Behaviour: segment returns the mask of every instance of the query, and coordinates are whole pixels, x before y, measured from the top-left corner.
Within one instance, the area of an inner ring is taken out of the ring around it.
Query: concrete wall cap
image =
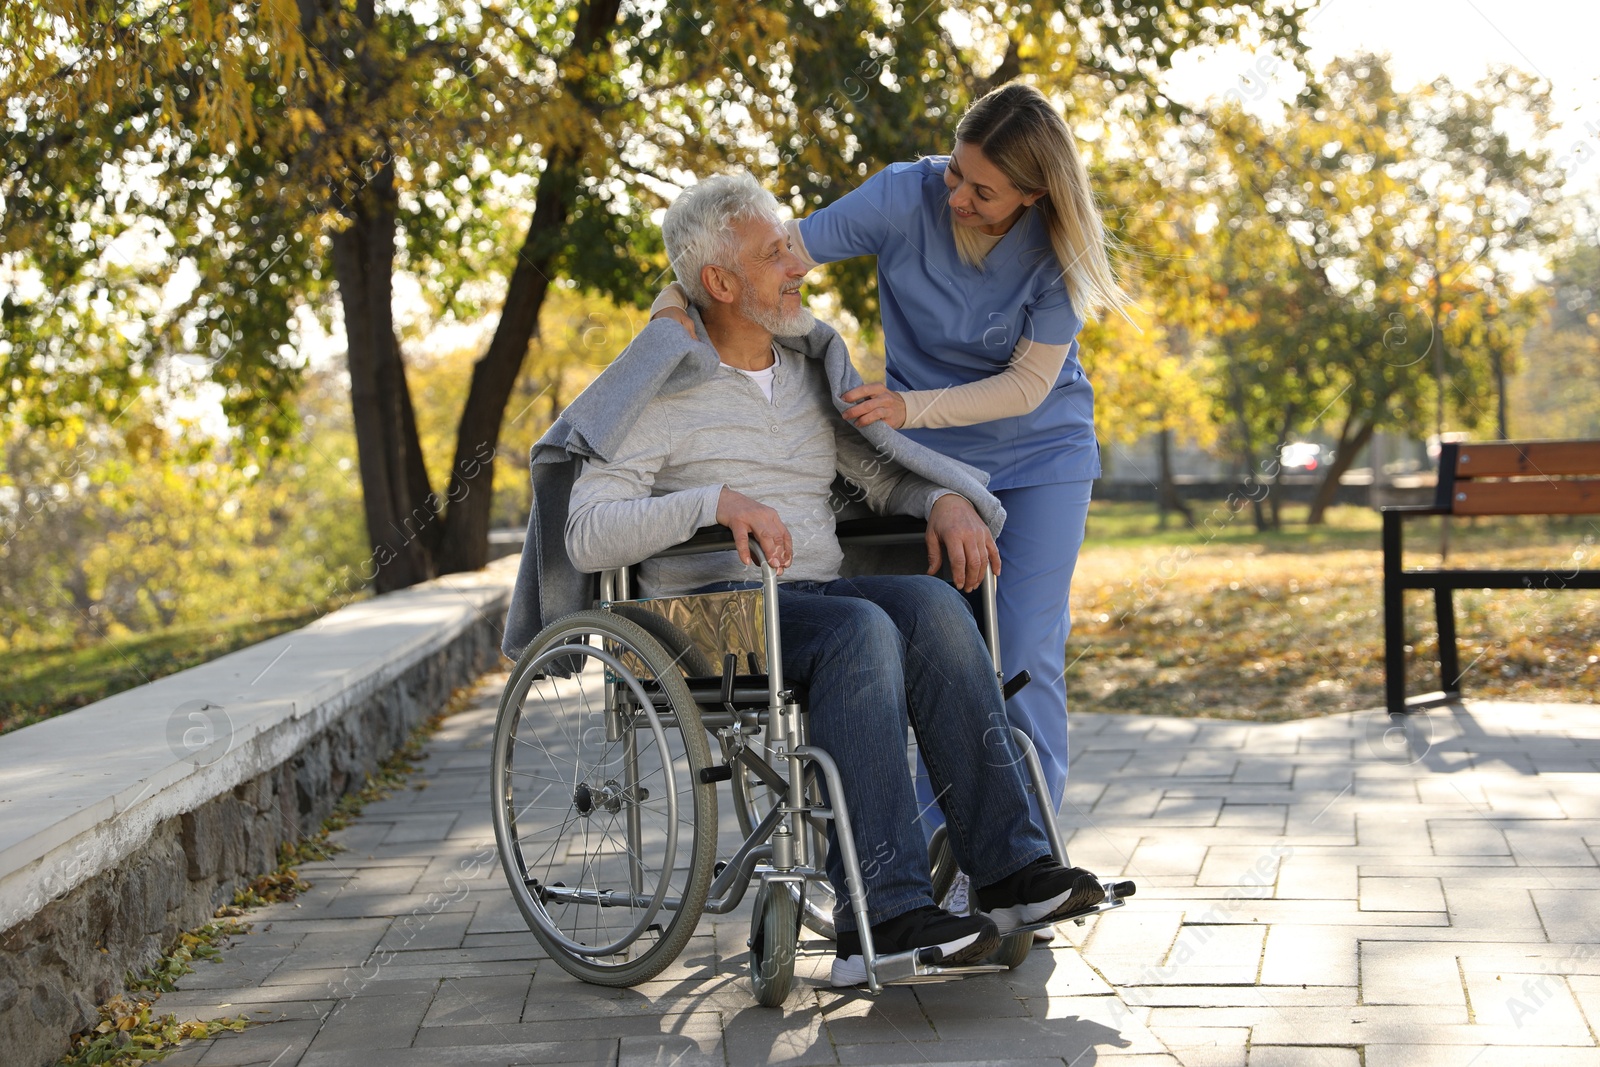
[[[480,571],[454,575],[346,606],[299,629],[0,737],[0,932],[28,919],[45,904],[120,861],[143,843],[163,820],[189,811],[293,757],[309,738],[420,660],[449,643],[482,615],[491,615],[498,633],[519,560],[513,555]]]

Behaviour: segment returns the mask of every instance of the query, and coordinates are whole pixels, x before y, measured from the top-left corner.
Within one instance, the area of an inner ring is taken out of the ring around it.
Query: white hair
[[[739,271],[739,242],[733,231],[734,224],[749,219],[779,221],[777,200],[748,173],[713,175],[686,189],[667,210],[661,226],[667,252],[678,281],[694,304],[704,309],[712,301],[701,280],[702,269],[709,264]]]

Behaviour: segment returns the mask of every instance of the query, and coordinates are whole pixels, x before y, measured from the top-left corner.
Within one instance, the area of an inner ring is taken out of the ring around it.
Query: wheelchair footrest
[[[1070,921],[1082,926],[1087,917],[1124,906],[1126,902],[1126,898],[1135,894],[1136,886],[1132,881],[1122,880],[1103,880],[1101,884],[1105,891],[1105,898],[1094,906],[1047,921],[1020,925],[1007,932],[1005,936],[1021,933],[1030,933],[1053,928],[1058,923]]]
[[[974,964],[954,966],[923,962],[922,958],[928,951],[920,949],[876,957],[873,968],[880,986],[920,984],[950,981],[981,974],[999,973],[1007,969],[999,964]]]
[[[1106,894],[1104,900],[1090,908],[1065,916],[1053,922],[1071,921],[1082,926],[1087,917],[1125,906],[1126,898],[1134,895],[1136,891],[1136,883],[1126,880],[1103,880],[1102,885]],[[1031,926],[1027,929],[1041,928]],[[1055,925],[1051,923],[1040,926]]]

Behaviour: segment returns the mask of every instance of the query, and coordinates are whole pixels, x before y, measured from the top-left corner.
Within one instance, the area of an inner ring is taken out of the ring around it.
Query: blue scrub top
[[[962,261],[956,251],[944,174],[948,156],[886,166],[857,189],[798,223],[807,253],[820,264],[867,254],[878,256],[879,299],[885,340],[887,384],[895,390],[934,390],[973,382],[1003,372],[1020,338],[1071,346],[1056,385],[1034,412],[969,426],[906,430],[912,439],[989,472],[991,490],[1090,479],[1100,476],[1099,448],[1094,433],[1094,393],[1078,359],[1077,335],[1083,322],[1073,308],[1039,211],[1029,208],[976,270]]]

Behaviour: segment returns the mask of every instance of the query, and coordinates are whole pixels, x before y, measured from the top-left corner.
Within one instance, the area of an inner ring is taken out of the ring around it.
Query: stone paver
[[[1479,703],[1428,712],[1407,724],[1408,751],[1380,712],[1262,725],[1073,713],[1073,777],[1060,821],[1074,862],[1138,881],[1139,893],[1124,910],[1071,926],[1014,971],[950,984],[888,989],[879,999],[827,987],[828,944],[804,940],[795,990],[782,1009],[761,1009],[750,996],[745,948],[751,900],[730,916],[707,916],[676,964],[632,990],[584,985],[542,953],[511,900],[497,861],[489,815],[489,748],[501,677],[486,678],[471,708],[445,722],[416,787],[373,805],[337,837],[349,851],[301,870],[316,886],[294,903],[264,908],[216,965],[201,964],[160,1006],[187,1019],[242,1013],[261,1025],[183,1049],[171,1063],[284,1067],[559,1064],[656,1065],[971,1063],[1131,1067],[1467,1067],[1600,1065],[1600,789],[1600,708]],[[737,839],[724,801],[723,852]]]

